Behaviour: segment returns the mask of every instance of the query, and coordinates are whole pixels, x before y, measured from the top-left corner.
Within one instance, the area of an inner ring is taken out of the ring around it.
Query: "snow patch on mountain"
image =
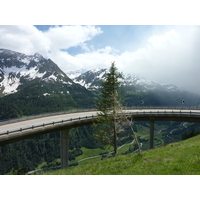
[[[57,77],[53,74],[51,75],[46,79],[48,80],[52,80],[57,81]]]
[[[79,76],[85,72],[87,71],[85,69],[81,69],[79,70],[69,71],[66,73],[69,78],[72,79],[73,79]]]
[[[72,72],[71,71],[69,75],[67,72],[67,74],[74,82],[79,84],[90,90],[95,90],[99,88],[99,83],[103,80],[103,76],[109,71],[107,69],[103,69],[99,68],[98,69],[90,70],[83,73],[82,72],[81,74],[79,70],[78,74],[76,70],[74,73]],[[73,73],[73,77],[72,75]],[[77,77],[76,75],[77,73]]]
[[[36,53],[33,55],[27,55],[9,50],[5,49],[0,49],[0,94],[1,96],[17,92],[18,87],[23,84],[24,84],[24,80],[33,80],[37,78],[38,78],[47,82],[61,82],[65,84],[71,85],[73,83],[72,80],[67,77],[66,74],[61,71],[58,66],[49,59],[42,58],[44,57],[38,53]]]
[[[4,94],[10,94],[16,92],[18,87],[20,84],[20,83],[19,79],[15,78],[11,78],[11,80],[9,77],[5,77],[3,81],[0,83],[0,87],[4,88]]]
[[[43,96],[50,96],[50,94],[48,93],[44,93]]]
[[[4,89],[3,93],[5,94],[9,94],[17,92],[17,88],[21,85],[20,80],[21,77],[23,77],[29,80],[31,80],[37,78],[42,78],[46,73],[47,72],[41,73],[39,73],[37,68],[35,67],[28,70],[26,67],[26,66],[19,68],[15,66],[10,67],[12,68],[8,68],[6,67],[2,69],[1,68],[0,75],[3,75],[4,79],[0,82],[0,87],[3,87]]]
[[[20,59],[22,58],[18,58],[18,60],[19,60],[27,65],[29,65],[30,61],[30,59],[26,57],[24,58]]]
[[[39,73],[39,68],[38,70],[37,66],[29,69],[27,69],[25,65],[20,68],[19,68],[15,66],[13,66],[10,68],[4,67],[6,68],[2,69],[2,73],[3,73],[5,77],[10,77],[11,73],[13,76],[20,77],[26,77],[26,78],[31,80],[36,78],[40,78],[44,76],[46,73],[47,72],[41,73]]]

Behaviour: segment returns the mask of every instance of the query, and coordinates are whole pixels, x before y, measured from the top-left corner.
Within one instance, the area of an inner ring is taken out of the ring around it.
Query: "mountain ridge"
[[[47,82],[53,82],[57,81],[59,82],[63,82],[63,84],[71,85],[73,82],[53,61],[49,59],[45,59],[43,56],[38,53],[36,53],[33,55],[27,55],[17,52],[5,49],[0,49],[0,96],[2,96],[14,93],[18,91],[19,86],[23,84],[28,81],[38,78]]]
[[[194,93],[181,89],[174,85],[167,83],[160,83],[145,79],[144,78],[129,74],[123,74],[124,78],[120,81],[122,81],[122,85],[126,99],[125,105],[130,107],[133,106],[155,106],[153,105],[162,106],[200,106],[200,96]],[[71,71],[70,74],[66,73],[74,82],[81,85],[86,88],[90,91],[94,93],[98,93],[98,90],[101,86],[101,81],[103,81],[105,76],[108,72],[108,68],[100,68],[96,69],[90,70],[81,73],[80,72],[76,74]]]
[[[82,69],[65,73],[51,60],[45,58],[37,52],[33,55],[25,55],[25,54],[6,49],[0,49],[0,97],[6,95],[14,93],[18,91],[19,86],[28,81],[38,78],[47,82],[62,82],[69,85],[75,83],[79,84],[87,89],[91,91],[97,90],[100,86],[101,82],[104,78],[105,74],[108,73],[108,69],[104,68],[99,68],[91,70],[86,70]],[[177,86],[170,84],[154,82],[134,75],[129,74],[125,74],[122,82],[124,86],[130,86],[135,88],[135,92],[143,92],[156,90],[175,91],[181,90]]]
[[[106,68],[96,68],[98,69],[89,70],[85,72],[83,71],[78,73],[75,71],[70,71],[70,73],[66,73],[74,82],[79,84],[85,87],[90,90],[95,90],[99,88],[100,86],[101,81],[104,80],[105,74],[108,73],[108,69]],[[163,83],[156,82],[149,80],[133,75],[129,74],[125,74],[124,76],[123,74],[124,79],[122,79],[122,84],[125,86],[134,86],[137,92],[145,92],[149,90],[153,90],[157,89],[169,91],[174,91],[181,90],[176,86],[171,84]]]
[[[0,51],[0,120],[19,117],[51,112],[82,108],[88,108],[89,105],[92,106],[93,100],[93,95],[84,87],[72,81],[52,60],[43,58],[39,53],[30,56],[9,50],[0,50]]]
[[[75,72],[65,73],[51,60],[45,58],[41,55],[37,53],[33,55],[27,55],[17,52],[5,49],[0,49],[0,97],[6,96],[10,94],[17,94],[21,99],[26,98],[41,98],[41,96],[56,97],[62,99],[64,94],[67,102],[71,102],[71,105],[78,107],[85,105],[88,109],[88,106],[93,107],[94,96],[98,91],[101,85],[101,82],[108,71],[106,68],[99,68],[87,71],[85,70],[79,70]],[[188,92],[181,90],[174,85],[154,82],[135,76],[136,75],[125,74],[122,83],[127,99],[126,104],[128,106],[141,106],[141,102],[144,102],[144,106],[163,105],[181,105],[181,100],[185,100],[185,105],[192,106],[198,106],[200,99],[198,95],[194,95]],[[60,100],[57,101],[61,104]],[[89,96],[90,100],[87,100]],[[71,107],[69,103],[67,105]],[[21,91],[18,95],[17,93]],[[62,105],[64,105],[63,101]]]

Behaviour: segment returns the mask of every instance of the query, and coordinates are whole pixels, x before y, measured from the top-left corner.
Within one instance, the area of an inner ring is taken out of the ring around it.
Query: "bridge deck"
[[[21,121],[6,121],[0,124],[0,146],[14,142],[44,134],[63,130],[85,125],[90,124],[95,120],[96,112],[98,111],[89,111],[85,112],[81,112],[69,113],[59,114],[61,113],[48,116],[41,116],[34,118],[26,118]],[[171,109],[161,108],[146,108],[144,109],[131,109],[123,111],[129,116],[133,118],[133,120],[138,121],[173,121],[194,122],[200,122],[200,110],[196,110],[176,108]]]

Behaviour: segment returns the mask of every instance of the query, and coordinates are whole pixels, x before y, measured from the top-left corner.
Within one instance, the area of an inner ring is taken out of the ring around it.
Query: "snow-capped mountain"
[[[20,85],[22,85],[24,82],[39,78],[41,80],[48,82],[61,82],[64,84],[70,85],[74,82],[73,81],[67,77],[65,73],[61,71],[57,65],[52,61],[50,59],[46,59],[41,55],[37,53],[33,55],[27,55],[17,52],[5,49],[0,49],[0,96],[2,96],[13,93],[17,92]]]
[[[35,79],[39,79],[43,81],[50,82],[59,82],[69,86],[75,83],[77,83],[91,91],[99,88],[101,82],[104,78],[104,76],[108,71],[108,69],[99,68],[94,70],[84,71],[86,70],[79,70],[68,72],[67,75],[62,71],[60,69],[54,62],[49,59],[44,58],[43,56],[37,53],[33,55],[26,55],[22,53],[17,52],[5,49],[0,49],[0,96],[3,96],[17,92],[19,90],[20,86],[27,82]],[[124,86],[131,87],[137,92],[144,92],[150,90],[154,90],[158,89],[168,91],[176,91],[177,87],[173,85],[168,84],[158,83],[141,78],[129,74],[125,74],[123,82]]]
[[[128,74],[124,74],[124,78],[122,81],[124,86],[130,86],[134,87],[137,92],[145,92],[151,90],[156,90],[175,91],[179,89],[175,86],[170,84],[162,83],[160,83],[148,80],[132,75]],[[85,72],[81,74],[76,72],[75,70],[74,74],[72,71],[69,73],[66,74],[75,82],[85,87],[90,90],[95,90],[99,88],[100,86],[101,81],[103,80],[106,73],[108,73],[108,69],[98,68],[99,69],[90,70]]]
[[[90,90],[94,90],[99,88],[100,84],[103,79],[104,75],[109,71],[106,69],[97,69],[93,70],[90,70],[80,74],[77,74],[77,72],[76,71],[68,73],[67,74],[74,82],[79,84]],[[76,73],[77,75],[76,77]]]
[[[155,82],[150,80],[144,79],[145,78],[134,76],[129,74],[124,76],[124,85],[127,86],[134,86],[137,90],[139,92],[145,92],[151,90],[158,90],[171,91],[173,92],[178,90],[177,86],[171,84]]]
[[[76,70],[67,72],[67,76],[71,79],[73,79],[79,76],[88,70],[82,69],[79,70]]]
[[[0,98],[0,119],[4,119],[26,115],[36,114],[44,112],[58,111],[79,108],[91,108],[94,106],[95,94],[96,90],[101,86],[101,82],[108,71],[107,69],[98,69],[86,71],[77,71],[68,73],[68,77],[52,60],[45,58],[41,55],[37,53],[33,55],[27,55],[9,50],[4,49],[0,49]],[[142,100],[147,105],[180,105],[181,99],[189,105],[199,105],[199,97],[190,94],[179,90],[176,86],[158,83],[140,78],[136,76],[124,74],[123,82],[126,98],[127,96],[126,104],[129,106],[139,106]]]

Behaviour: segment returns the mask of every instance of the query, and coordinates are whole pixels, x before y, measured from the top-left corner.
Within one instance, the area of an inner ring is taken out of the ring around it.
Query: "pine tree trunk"
[[[113,144],[114,142],[114,155],[117,155],[118,151],[117,146],[117,139],[116,126],[116,120],[114,115],[114,125],[113,123],[114,127],[114,131],[113,129],[114,133],[114,137],[113,140],[114,138]]]
[[[116,101],[114,94],[113,92],[113,98],[112,96],[113,102],[113,123],[114,127],[112,128],[114,128],[113,132],[114,136],[113,134],[114,138],[113,137],[114,141],[113,140],[114,147],[114,155],[117,155],[118,152],[117,149],[118,151],[117,146],[117,129],[116,126],[117,126],[116,122],[117,124],[116,119],[116,114],[117,116],[116,112],[117,114],[116,109],[116,105],[115,107],[116,103],[115,101]]]

